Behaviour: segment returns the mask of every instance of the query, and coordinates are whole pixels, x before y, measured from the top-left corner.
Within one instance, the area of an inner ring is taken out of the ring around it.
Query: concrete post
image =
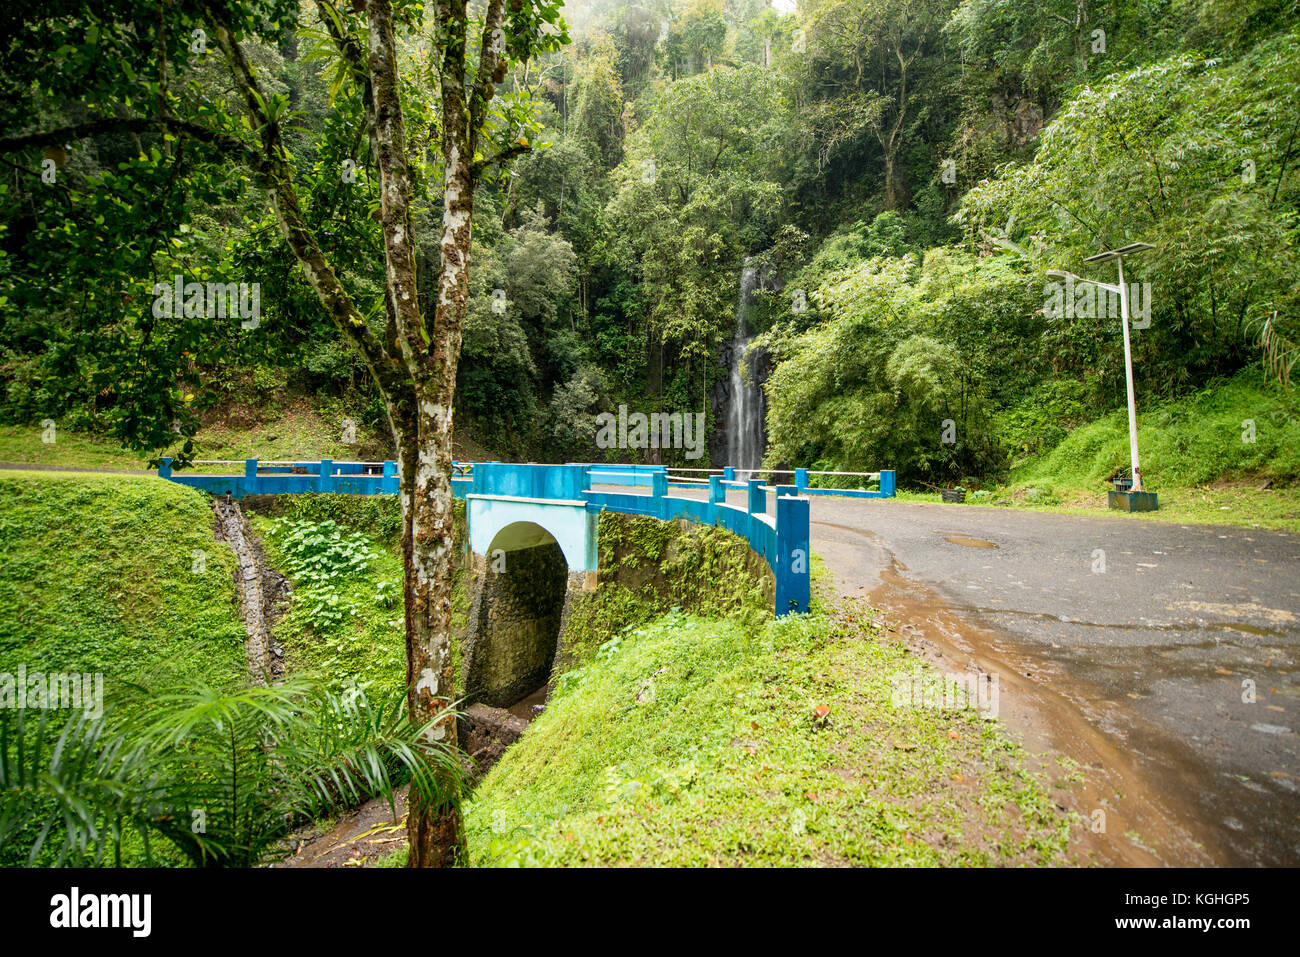
[[[764,490],[762,481],[757,479],[750,479],[747,483],[747,511],[751,514],[761,515],[766,513],[766,494]]]
[[[797,468],[794,473],[795,477],[795,486],[801,493],[808,488],[808,469],[804,468]]]
[[[778,488],[776,501],[777,565],[775,569],[775,614],[779,617],[792,613],[800,613],[809,611],[810,594],[809,525],[809,498],[786,494],[782,490],[791,488],[787,486]]]
[[[667,518],[669,503],[667,499],[667,476],[665,472],[658,471],[651,473],[651,482],[652,494],[655,500],[655,516],[662,520]]]
[[[158,472],[159,477],[169,480],[172,476],[172,465],[173,459],[170,457],[163,457],[160,461]]]
[[[880,471],[880,490],[882,497],[895,497],[896,491],[896,473],[894,470]]]
[[[725,489],[722,484],[723,480],[722,476],[716,475],[709,475],[709,501],[711,505],[715,505],[725,503]]]
[[[329,459],[322,459],[320,462],[320,469],[317,482],[317,490],[321,492],[330,492],[334,491],[333,461]]]

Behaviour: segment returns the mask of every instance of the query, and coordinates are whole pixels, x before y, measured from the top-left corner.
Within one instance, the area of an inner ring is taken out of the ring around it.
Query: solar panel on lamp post
[[[1125,364],[1132,487],[1135,492],[1143,491],[1139,459],[1135,400],[1128,304],[1128,288],[1125,280],[1123,258],[1155,247],[1150,244],[1138,242],[1126,245],[1118,249],[1105,251],[1086,258],[1085,263],[1097,263],[1115,261],[1118,268],[1118,286],[1087,279],[1059,270],[1048,271],[1047,275],[1051,277],[1071,277],[1077,282],[1088,283],[1111,292],[1117,292],[1120,298]]]

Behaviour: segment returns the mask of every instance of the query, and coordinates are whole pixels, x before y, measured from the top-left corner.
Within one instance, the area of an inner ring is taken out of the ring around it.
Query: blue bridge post
[[[724,467],[723,472],[723,479],[728,482],[735,481],[735,467]]]
[[[776,493],[776,524],[777,546],[775,576],[776,580],[774,609],[777,617],[792,613],[803,613],[809,610],[811,590],[810,585],[809,537],[810,503],[808,498],[795,496],[796,489],[789,486],[778,486]]]
[[[725,503],[725,489],[723,486],[723,477],[718,475],[710,475],[709,480],[709,501],[711,505],[716,505],[721,503]]]
[[[662,520],[667,518],[667,509],[670,504],[667,500],[667,473],[662,471],[651,472],[651,487],[656,507],[656,517]]]
[[[747,509],[750,514],[766,514],[766,494],[764,490],[762,480],[752,479],[747,482]]]
[[[895,497],[896,491],[896,473],[894,470],[880,471],[880,492],[883,497]]]
[[[317,490],[320,492],[332,492],[334,489],[333,466],[333,461],[329,459],[322,459],[320,462],[319,473],[317,483]]]
[[[397,475],[397,466],[395,461],[391,460],[385,460],[383,464],[383,470],[381,482],[381,487],[384,493],[389,494],[395,494],[399,492],[400,488],[400,479]]]
[[[795,486],[801,494],[808,486],[808,468],[796,468],[794,472],[795,480]]]
[[[170,457],[162,457],[160,461],[158,472],[159,477],[166,479],[172,479],[172,465],[173,459]]]

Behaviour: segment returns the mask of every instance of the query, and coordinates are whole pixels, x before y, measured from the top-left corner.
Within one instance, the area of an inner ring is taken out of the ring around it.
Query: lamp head
[[[1126,245],[1118,249],[1105,251],[1086,258],[1084,263],[1091,263],[1106,262],[1154,248],[1151,244],[1139,242]]]

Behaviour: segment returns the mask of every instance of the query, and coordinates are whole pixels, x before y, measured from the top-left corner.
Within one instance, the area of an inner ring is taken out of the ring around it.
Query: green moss
[[[707,617],[737,619],[749,631],[758,631],[771,616],[772,590],[770,571],[743,539],[722,528],[603,512],[599,524],[600,571],[596,590],[581,597],[572,610],[565,629],[563,661],[570,665],[585,663],[602,643],[631,626],[639,625],[672,608]]]

